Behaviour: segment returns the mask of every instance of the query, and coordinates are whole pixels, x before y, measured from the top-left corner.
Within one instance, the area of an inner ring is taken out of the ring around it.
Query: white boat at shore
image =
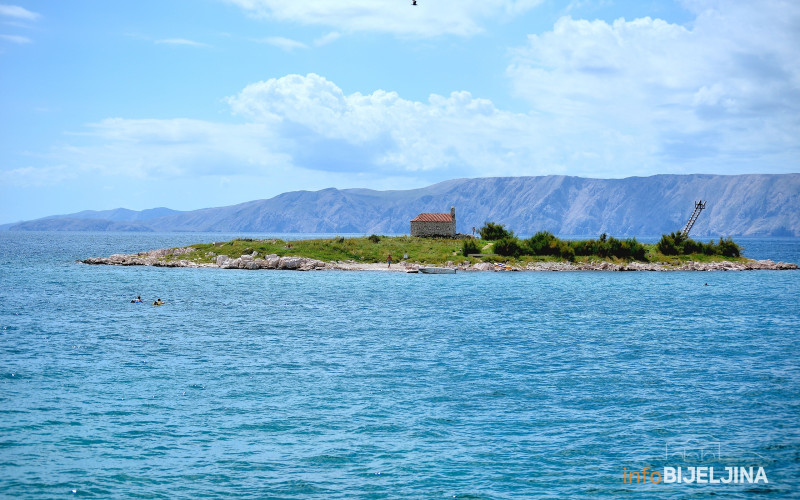
[[[420,273],[431,274],[456,274],[456,269],[449,268],[443,267],[421,267],[418,269]]]

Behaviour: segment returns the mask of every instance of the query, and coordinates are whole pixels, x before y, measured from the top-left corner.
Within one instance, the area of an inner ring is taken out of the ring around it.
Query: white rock
[[[238,259],[231,259],[225,260],[221,266],[219,266],[223,269],[232,269],[239,268],[239,266],[241,262],[241,260],[237,258]]]
[[[299,268],[301,264],[301,259],[296,257],[282,257],[279,262],[278,269],[282,269],[293,270]]]

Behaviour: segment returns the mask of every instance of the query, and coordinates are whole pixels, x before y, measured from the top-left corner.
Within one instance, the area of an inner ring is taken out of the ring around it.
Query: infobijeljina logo
[[[689,440],[684,442],[669,442],[665,444],[664,455],[653,462],[664,462],[663,466],[645,466],[640,469],[623,467],[622,478],[624,484],[677,484],[716,485],[720,486],[742,484],[769,484],[768,472],[765,467],[767,460],[756,453],[729,450],[726,452],[719,441],[709,440]]]

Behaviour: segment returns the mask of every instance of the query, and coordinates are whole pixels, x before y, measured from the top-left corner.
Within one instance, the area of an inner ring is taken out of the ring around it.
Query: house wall
[[[456,221],[445,222],[411,221],[411,225],[410,232],[411,236],[455,236],[456,232]]]

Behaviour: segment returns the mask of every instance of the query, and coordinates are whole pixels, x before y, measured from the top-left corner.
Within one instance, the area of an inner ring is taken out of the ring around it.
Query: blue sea
[[[610,272],[472,273],[437,275],[371,272],[309,272],[90,266],[75,263],[76,259],[228,239],[237,235],[202,234],[0,233],[0,497],[11,498],[400,498],[750,498],[764,493],[770,498],[800,498],[800,271],[616,273]],[[715,477],[726,477],[725,467],[763,472],[768,482],[666,482],[667,468],[698,471],[713,466]],[[800,239],[741,239],[747,256],[800,263]],[[160,296],[165,307],[129,303],[137,294],[151,302]]]

